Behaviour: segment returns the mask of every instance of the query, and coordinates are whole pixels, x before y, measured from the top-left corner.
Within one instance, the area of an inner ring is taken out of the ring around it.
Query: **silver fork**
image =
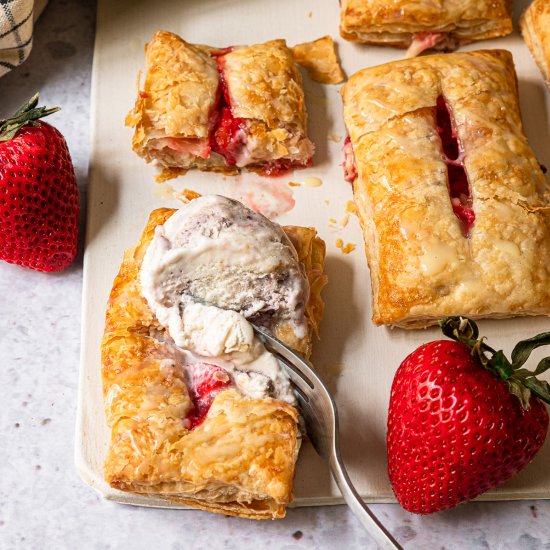
[[[293,384],[306,426],[308,435],[317,453],[329,463],[332,474],[347,504],[379,546],[385,550],[403,549],[364,502],[352,484],[341,457],[340,450],[337,409],[333,398],[325,385],[308,363],[279,340],[267,333],[264,329],[252,324],[257,335],[269,351],[273,353],[285,370]]]

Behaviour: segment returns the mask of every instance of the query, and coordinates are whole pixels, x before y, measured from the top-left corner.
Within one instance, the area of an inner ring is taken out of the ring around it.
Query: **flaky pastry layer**
[[[411,328],[431,325],[445,315],[466,315],[473,318],[497,318],[524,315],[550,315],[550,276],[549,195],[546,180],[523,132],[518,102],[517,83],[511,53],[500,50],[428,56],[390,63],[360,71],[351,77],[343,89],[345,121],[352,143],[357,169],[354,185],[354,195],[363,228],[371,276],[374,322]],[[447,166],[436,121],[436,104],[441,96],[447,104],[461,150],[461,159],[468,178],[475,221],[467,237],[453,210],[449,194]]]
[[[525,41],[542,73],[547,86],[550,90],[550,2],[547,0],[534,0],[523,14],[520,20],[520,28]]]
[[[286,504],[291,500],[295,464],[300,442],[296,409],[284,402],[271,399],[254,399],[243,397],[233,388],[217,394],[203,423],[189,431],[182,421],[193,406],[187,391],[180,353],[157,321],[140,291],[139,272],[144,255],[157,225],[163,224],[175,211],[170,209],[154,210],[137,246],[127,251],[109,297],[102,348],[102,372],[106,419],[112,434],[104,467],[105,480],[114,488],[179,502],[210,511],[254,519],[283,518]],[[323,303],[319,293],[327,280],[323,273],[324,243],[312,228],[286,227],[286,231],[296,247],[310,281],[311,293],[306,310],[309,334],[300,340],[294,334],[276,333],[278,337],[305,355],[311,351],[311,338],[323,314]]]
[[[511,2],[507,0],[444,0],[436,2],[429,0],[342,0],[341,7],[340,32],[342,37],[352,41],[405,48],[410,46],[415,34],[426,32],[445,32],[459,44],[506,35],[512,32],[512,17]]]

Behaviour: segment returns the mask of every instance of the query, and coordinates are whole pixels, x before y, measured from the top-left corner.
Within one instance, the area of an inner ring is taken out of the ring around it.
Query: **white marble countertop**
[[[80,480],[73,464],[74,429],[79,356],[82,271],[82,253],[72,267],[61,274],[42,274],[0,262],[0,387],[2,391],[0,430],[2,457],[0,468],[0,549],[166,549],[177,550],[190,548],[289,549],[375,548],[366,533],[345,506],[291,509],[283,521],[259,523],[194,511],[173,511],[128,507],[104,501]],[[10,113],[38,89],[45,104],[62,106],[63,110],[49,120],[66,136],[76,169],[84,211],[86,202],[90,104],[89,94],[94,32],[95,4],[94,0],[52,0],[37,25],[33,53],[25,64],[0,80],[0,116]],[[550,547],[550,501],[520,501],[499,503],[472,503],[426,518],[406,513],[398,505],[372,505],[406,549],[511,549],[534,550]]]

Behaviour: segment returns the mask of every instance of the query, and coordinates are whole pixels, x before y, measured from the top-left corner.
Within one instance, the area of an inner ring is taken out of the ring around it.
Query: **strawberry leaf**
[[[492,356],[488,363],[488,366],[496,371],[503,380],[507,380],[514,374],[514,369],[512,365],[509,361],[505,356],[502,350],[499,350]]]
[[[476,323],[472,320],[464,317],[454,316],[443,318],[439,323],[443,333],[450,338],[466,345],[471,348],[473,356],[477,358],[482,365],[486,368],[491,368],[489,364],[490,358],[498,352],[486,344],[483,337],[478,339],[479,331]],[[489,357],[485,354],[488,353]]]
[[[37,91],[37,93],[33,95],[30,99],[19,108],[14,115],[14,117],[16,117],[24,113],[25,112],[35,108],[38,103],[39,98],[39,94]]]
[[[446,317],[439,322],[441,328],[443,333],[450,338],[464,343],[469,342],[474,343],[477,339],[479,335],[479,331],[477,325],[474,321],[467,318],[455,316],[449,316],[451,317]]]
[[[533,350],[539,347],[550,344],[550,332],[545,332],[528,339],[518,342],[514,348],[511,355],[512,361],[514,368],[519,368],[526,362]]]
[[[506,381],[508,385],[510,392],[514,395],[519,399],[524,410],[530,410],[530,402],[531,392],[529,388],[525,386],[523,382],[514,378],[512,378]]]
[[[507,383],[511,393],[517,396],[525,410],[529,410],[531,394],[550,404],[550,383],[539,380],[535,377],[550,369],[550,357],[542,359],[538,364],[534,372],[520,367],[528,360],[531,353],[536,348],[550,344],[550,332],[545,332],[528,339],[520,341],[513,349],[511,363],[501,350],[496,351],[485,343],[484,337],[479,338],[477,323],[465,317],[453,316],[441,320],[440,325],[444,334],[450,338],[466,345],[471,349],[472,356],[476,358],[483,367],[491,371]]]
[[[61,110],[57,107],[48,109],[45,107],[36,107],[40,95],[37,93],[29,100],[17,110],[13,116],[0,121],[0,142],[10,141],[21,128],[27,125],[38,126],[37,120]]]
[[[550,385],[548,382],[539,380],[533,377],[529,377],[523,381],[523,385],[530,389],[535,395],[550,405]]]
[[[534,375],[542,374],[543,373],[550,368],[550,357],[546,357],[541,360],[537,366],[534,372]]]

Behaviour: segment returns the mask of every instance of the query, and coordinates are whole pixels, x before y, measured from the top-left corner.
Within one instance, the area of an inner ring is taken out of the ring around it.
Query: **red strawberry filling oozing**
[[[437,101],[436,112],[436,120],[444,154],[448,172],[448,188],[453,210],[455,214],[462,224],[464,235],[468,236],[475,220],[475,214],[472,207],[472,198],[467,175],[464,166],[463,152],[453,127],[450,111],[443,97],[439,97]]]
[[[276,159],[278,160],[273,160],[265,164],[261,169],[261,174],[265,176],[278,177],[282,176],[292,170],[292,168],[297,167],[304,168],[311,165],[311,161],[305,164],[295,163],[287,159]]]
[[[343,149],[344,157],[344,161],[343,165],[344,169],[344,177],[347,182],[353,183],[357,176],[357,170],[353,148],[350,137],[348,135],[345,140]]]
[[[228,166],[235,166],[237,162],[237,156],[241,147],[245,140],[245,130],[247,125],[247,121],[241,118],[237,118],[233,116],[228,88],[224,75],[225,55],[230,52],[233,48],[227,48],[213,54],[216,59],[220,80],[220,86],[218,110],[219,117],[210,134],[210,145],[212,150],[222,155],[225,159]]]
[[[189,395],[194,406],[187,415],[184,420],[184,424],[187,429],[191,430],[201,424],[204,420],[216,395],[220,392],[232,386],[233,384],[227,372],[222,368],[206,363],[195,363],[187,367],[187,371],[189,376]]]
[[[426,32],[414,33],[411,44],[408,49],[406,55],[407,58],[411,58],[421,54],[425,50],[433,48],[447,39],[447,33],[443,32],[437,32],[430,31]]]
[[[228,166],[237,166],[238,158],[246,143],[249,124],[247,119],[235,117],[233,114],[230,96],[225,75],[225,55],[232,51],[233,47],[222,49],[211,54],[216,59],[220,81],[220,88],[218,92],[217,118],[210,133],[210,148],[224,157]],[[290,171],[294,167],[303,168],[311,165],[311,159],[306,163],[294,162],[287,159],[277,159],[263,163],[259,171],[261,175],[274,177],[281,176]]]

